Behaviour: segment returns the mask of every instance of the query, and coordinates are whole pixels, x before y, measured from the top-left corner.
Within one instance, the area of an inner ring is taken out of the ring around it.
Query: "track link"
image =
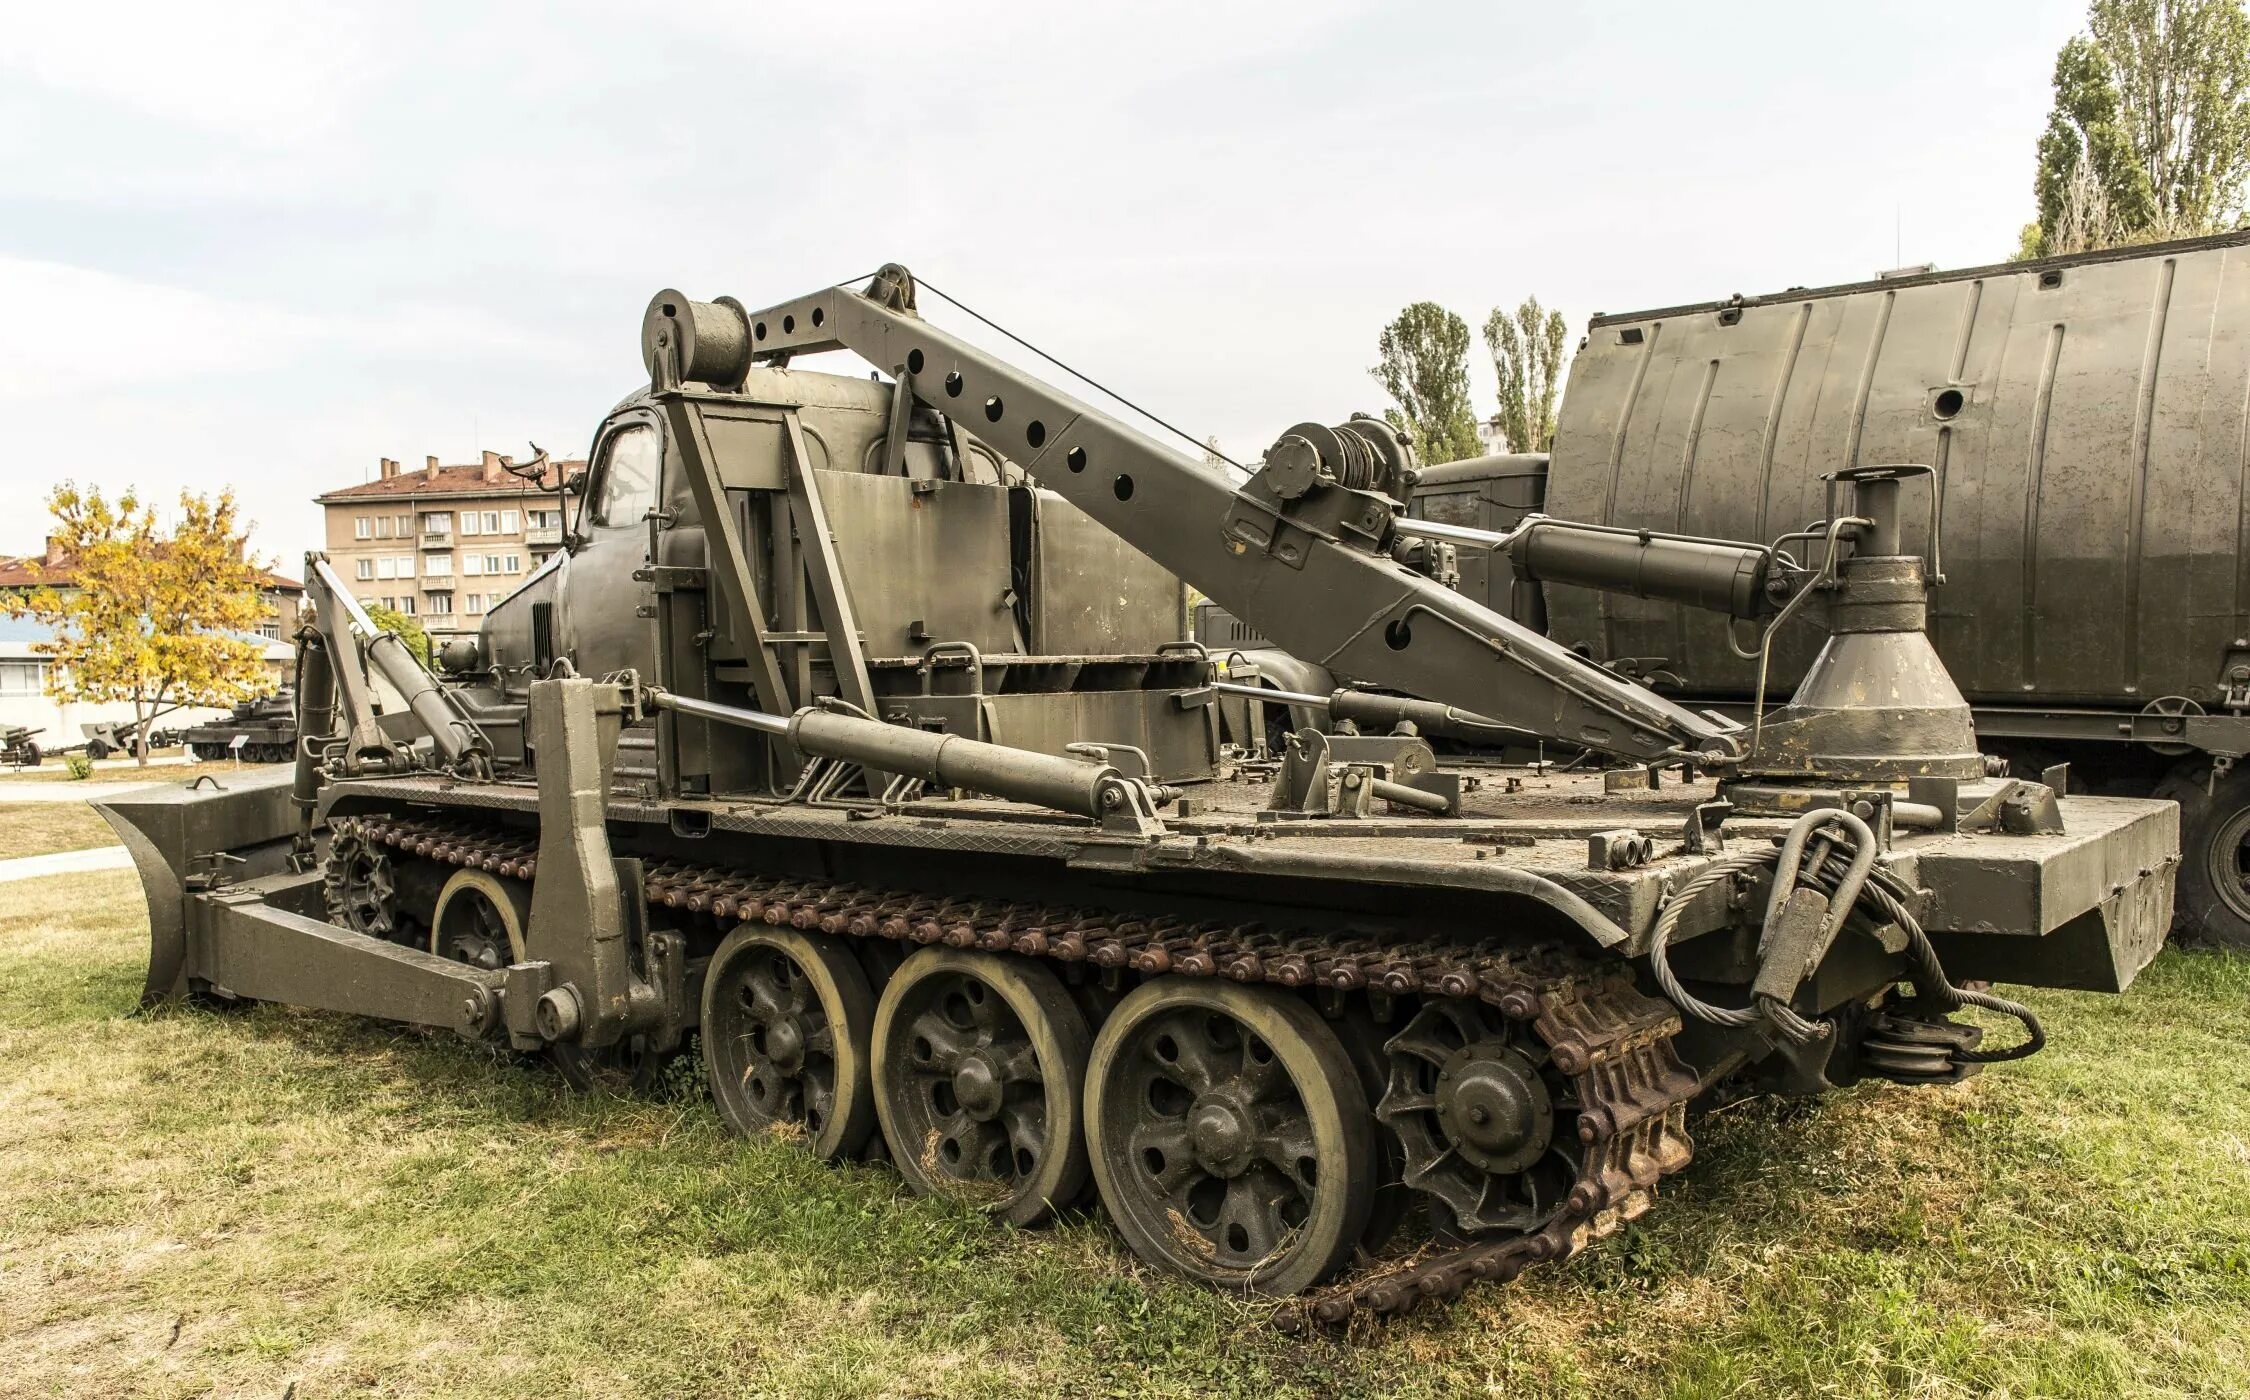
[[[836,935],[1012,953],[1117,972],[1212,977],[1293,988],[1478,999],[1531,1029],[1547,1045],[1555,1070],[1573,1079],[1579,1098],[1580,1171],[1559,1213],[1537,1232],[1437,1246],[1282,1305],[1274,1321],[1290,1333],[1405,1313],[1427,1302],[1452,1300],[1474,1281],[1509,1282],[1533,1264],[1559,1262],[1648,1211],[1659,1179],[1686,1166],[1693,1152],[1684,1113],[1697,1083],[1672,1044],[1682,1024],[1672,1005],[1639,992],[1623,966],[1552,946],[1526,947],[1496,939],[1471,942],[1351,938],[1313,932],[986,898],[949,898],[837,883],[752,875],[705,865],[660,860],[645,869],[645,891],[651,904],[736,922],[759,922]],[[510,829],[432,819],[337,818],[333,832],[423,858],[527,880],[537,873],[536,837]]]

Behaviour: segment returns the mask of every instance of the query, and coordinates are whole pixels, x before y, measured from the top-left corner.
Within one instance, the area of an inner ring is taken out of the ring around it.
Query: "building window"
[[[423,514],[423,534],[430,536],[447,536],[451,533],[452,517],[451,512],[434,512]]]
[[[465,536],[473,536],[480,533],[478,513],[473,511],[462,511],[459,517],[459,533]]]
[[[399,556],[396,560],[398,576],[402,579],[410,579],[414,577],[416,572],[414,555]]]
[[[511,554],[505,557],[505,573],[514,574],[521,572],[521,555]]]
[[[427,595],[426,611],[433,616],[442,616],[451,615],[453,611],[453,595],[449,592],[432,592]]]
[[[411,514],[403,514],[396,517],[398,538],[411,539],[414,533],[415,517]]]
[[[375,560],[368,558],[361,558],[356,561],[356,578],[361,581],[369,581],[375,578]]]
[[[536,571],[544,566],[555,551],[549,550],[545,551],[535,550],[531,554],[532,569]]]
[[[374,524],[374,537],[380,539],[388,539],[393,537],[395,522],[393,517],[387,516],[376,517]]]
[[[485,610],[485,600],[482,594],[471,593],[465,596],[465,612],[471,615],[482,614]]]
[[[375,577],[384,580],[391,580],[397,578],[396,559],[390,556],[384,556],[375,561],[376,570]]]
[[[501,512],[500,527],[500,533],[507,534],[515,534],[519,528],[519,513],[514,510],[505,510]]]
[[[276,621],[267,621],[260,624],[258,629],[259,635],[272,640],[278,640],[281,634],[280,622]]]
[[[396,611],[405,616],[415,616],[417,601],[411,593],[398,598]]]
[[[452,556],[448,551],[425,555],[423,562],[422,572],[425,577],[450,577],[452,573]]]
[[[474,554],[463,554],[461,562],[461,573],[465,576],[475,577],[482,575],[482,557]]]
[[[361,516],[354,519],[354,538],[362,540],[371,538],[372,530],[372,521],[370,517]]]
[[[484,534],[496,534],[501,532],[500,519],[500,513],[495,511],[487,511],[482,514],[482,528]]]
[[[43,693],[50,665],[42,661],[0,661],[0,696],[35,696]]]

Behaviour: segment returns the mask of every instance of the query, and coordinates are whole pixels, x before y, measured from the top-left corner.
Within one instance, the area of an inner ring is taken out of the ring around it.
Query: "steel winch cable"
[[[1202,441],[1018,335],[926,281],[917,277],[914,284],[921,290],[928,291],[995,332],[1052,364],[1137,414],[1176,435],[1199,451],[1209,453],[1246,474],[1251,469],[1218,449],[1210,442]]]
[[[1851,887],[1851,903],[1832,912],[1829,939],[1854,912],[1872,923],[1896,925],[1907,938],[1911,980],[1919,996],[1944,1011],[1971,1006],[2017,1019],[2027,1031],[2025,1041],[1998,1051],[1958,1050],[1955,1057],[1967,1063],[1995,1063],[2029,1057],[2045,1046],[2044,1029],[2030,1008],[2005,998],[1952,985],[1930,940],[1906,902],[1915,895],[1887,868],[1859,859],[1873,844],[1819,830],[1851,816],[1830,808],[1800,816],[1781,845],[1719,857],[1669,896],[1655,923],[1648,956],[1653,975],[1664,994],[1689,1015],[1712,1025],[1740,1028],[1765,1022],[1799,1045],[1827,1034],[1830,1030],[1775,999],[1758,996],[1749,1007],[1732,1008],[1713,1005],[1688,992],[1670,965],[1669,946],[1684,911],[1705,889],[1738,876],[1781,871],[1793,842],[1799,851],[1814,838],[1829,843],[1812,861],[1799,865],[1792,884],[1776,883],[1768,908],[1778,910],[1795,884],[1808,886],[1831,898]],[[1852,817],[1847,825],[1867,828]]]

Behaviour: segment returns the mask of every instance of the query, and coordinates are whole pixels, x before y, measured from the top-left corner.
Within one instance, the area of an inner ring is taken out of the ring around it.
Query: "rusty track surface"
[[[1558,1215],[1533,1233],[1441,1243],[1286,1304],[1276,1314],[1277,1325],[1292,1332],[1405,1313],[1426,1302],[1452,1300],[1474,1281],[1510,1282],[1531,1264],[1561,1261],[1649,1210],[1658,1179],[1684,1167],[1693,1153],[1684,1114],[1696,1083],[1672,1045],[1681,1023],[1673,1006],[1640,993],[1621,964],[1594,961],[1566,949],[1481,942],[1374,939],[986,898],[946,898],[828,882],[788,880],[677,861],[649,864],[644,887],[651,904],[734,922],[760,922],[835,935],[1008,952],[1110,971],[1224,978],[1245,983],[1479,1000],[1532,1027],[1579,1096],[1580,1171]],[[334,831],[429,860],[530,880],[537,867],[536,837],[510,829],[439,821],[350,818],[336,821]]]

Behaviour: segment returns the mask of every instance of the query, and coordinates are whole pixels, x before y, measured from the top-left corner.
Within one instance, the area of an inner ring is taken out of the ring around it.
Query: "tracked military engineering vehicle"
[[[1831,642],[1791,702],[1747,727],[1691,712],[1582,659],[1398,561],[1446,529],[1407,518],[1412,452],[1379,422],[1295,426],[1247,477],[1167,449],[922,318],[913,279],[897,268],[760,311],[661,292],[641,334],[650,381],[603,422],[569,548],[496,612],[440,682],[361,615],[325,560],[309,561],[317,616],[301,639],[303,753],[292,772],[106,803],[144,875],[153,927],[148,997],[252,998],[342,1010],[548,1051],[572,1078],[642,1079],[694,1029],[722,1117],[742,1132],[789,1124],[824,1157],[885,1153],[918,1190],[960,1194],[1017,1223],[1095,1199],[1143,1258],[1216,1285],[1287,1295],[1291,1327],[1394,1312],[1567,1255],[1639,1214],[1690,1156],[1687,1106],[1721,1084],[1810,1092],[1870,1076],[1939,1084],[2040,1045],[2030,1013],[1952,977],[2121,990],[2160,944],[2170,910],[2176,810],[1987,775],[1964,704],[1923,637],[1925,570],[1899,543],[1914,468],[1839,473],[1824,519],[1798,551],[1592,530],[1582,538],[1640,581],[1763,616],[1824,615]],[[1366,697],[1361,735],[1297,734],[1267,763],[1219,749],[1210,658],[1174,640],[1183,577],[1299,654],[1424,700]],[[1511,725],[1618,758],[1606,775],[1445,770],[1416,726]],[[842,349],[893,375],[889,384],[792,368],[793,358]],[[1999,1049],[1950,1014],[1968,1004],[2021,1021]]]

